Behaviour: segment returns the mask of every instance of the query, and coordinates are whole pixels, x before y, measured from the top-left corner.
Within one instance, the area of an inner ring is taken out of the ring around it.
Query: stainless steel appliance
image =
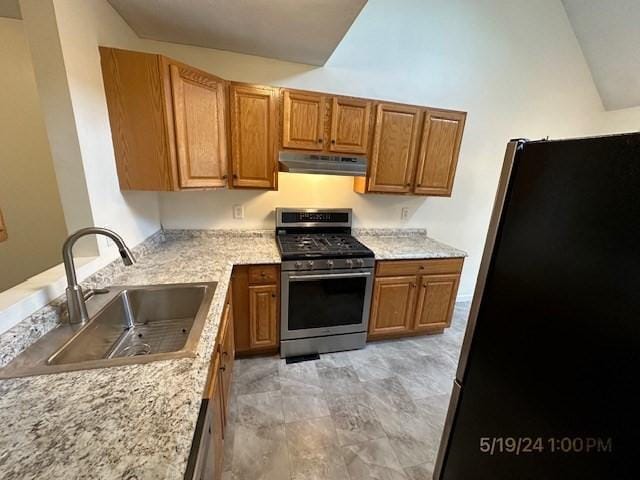
[[[640,133],[601,137],[546,141],[512,141],[508,145],[450,403],[433,479],[443,480],[474,479],[616,480],[637,479],[640,436],[639,394],[636,381],[640,364],[640,222]]]
[[[281,151],[279,154],[279,167],[280,171],[291,173],[319,174],[330,175],[357,176],[365,176],[367,171],[367,158],[362,156],[330,155],[321,155],[303,152]]]
[[[276,213],[276,239],[283,260],[281,272],[281,357],[287,357],[362,348],[365,344],[373,282],[374,253],[351,235],[352,209],[295,209],[277,208]]]

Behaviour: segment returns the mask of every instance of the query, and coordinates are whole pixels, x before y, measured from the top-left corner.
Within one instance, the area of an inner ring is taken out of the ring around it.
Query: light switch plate
[[[233,218],[236,219],[243,219],[244,217],[244,207],[241,205],[234,205],[233,208]]]
[[[400,217],[402,221],[407,221],[409,217],[409,208],[407,207],[402,207],[401,210],[401,215]]]

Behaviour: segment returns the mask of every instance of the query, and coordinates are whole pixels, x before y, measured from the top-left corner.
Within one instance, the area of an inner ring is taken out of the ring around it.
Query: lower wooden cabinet
[[[199,446],[199,454],[197,459],[193,478],[199,480],[219,480],[222,476],[226,420],[229,410],[230,391],[235,353],[232,298],[232,294],[230,290],[224,306],[218,335],[212,356],[204,398],[208,400],[207,409]]]
[[[438,333],[450,325],[463,263],[462,257],[451,259],[392,261],[377,262],[369,326],[368,338],[372,340],[425,333]]]
[[[395,277],[377,278],[374,283],[373,300],[370,321],[370,332],[377,334],[383,334],[401,332],[405,332],[411,328],[416,287],[416,276],[396,276]]]
[[[278,265],[254,265],[248,266],[243,265],[235,267],[232,275],[235,335],[235,344],[236,352],[240,355],[271,353],[277,351],[279,347],[279,327],[280,311],[279,307],[280,269]]]

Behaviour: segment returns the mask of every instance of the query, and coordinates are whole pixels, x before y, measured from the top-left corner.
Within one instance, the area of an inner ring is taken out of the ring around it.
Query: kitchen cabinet
[[[462,257],[461,258],[439,259],[384,261],[377,262],[369,326],[368,339],[372,340],[430,333],[439,333],[449,326],[452,318],[463,261]]]
[[[220,359],[220,372],[223,406],[223,424],[226,425],[226,419],[230,410],[229,401],[235,354],[232,297],[232,291],[230,291],[224,307],[221,324],[221,331],[219,343]]]
[[[279,307],[280,269],[278,265],[239,265],[234,268],[232,276],[235,329],[235,347],[238,355],[245,355],[277,352],[279,348],[279,333],[280,311]]]
[[[382,103],[377,105],[372,152],[370,160],[368,184],[368,192],[399,193],[408,193],[412,191],[417,151],[422,115],[422,109],[415,107]]]
[[[283,95],[283,109],[282,142],[283,148],[308,150],[324,150],[324,127],[325,105],[325,96],[321,94],[284,90]]]
[[[193,478],[199,480],[219,480],[222,475],[224,450],[224,440],[223,436],[224,426],[223,387],[220,373],[220,358],[217,351],[211,365],[212,374],[207,392],[207,411],[200,439],[200,451]]]
[[[329,151],[336,153],[346,153],[359,154],[363,155],[367,153],[371,120],[372,102],[365,100],[341,97],[332,97],[330,138]]]
[[[392,333],[402,333],[410,331],[413,314],[417,278],[413,276],[399,276],[397,277],[388,277],[376,278],[374,282],[373,300],[369,325],[369,335],[376,335]]]
[[[282,95],[283,99],[282,144],[283,149],[311,150],[328,154],[341,153],[363,155],[367,153],[370,137],[370,129],[373,101],[351,97],[335,96],[313,92],[308,92],[289,90],[284,90]]]
[[[451,196],[466,114],[462,112],[428,109],[425,114],[420,151],[415,182],[414,193],[422,195],[443,196]]]
[[[278,162],[278,89],[265,86],[259,86],[236,83],[230,83],[229,90],[230,137],[231,163],[231,186],[237,188],[248,188],[277,189]]]
[[[376,117],[371,155],[367,178],[360,177],[354,178],[354,191],[361,193],[390,193],[414,195],[451,196],[459,153],[466,117],[465,112],[426,108],[413,106],[381,103],[376,106]]]
[[[102,71],[119,181],[121,190],[142,190],[167,191],[222,187],[227,185],[226,83],[223,79],[160,55],[100,47]]]

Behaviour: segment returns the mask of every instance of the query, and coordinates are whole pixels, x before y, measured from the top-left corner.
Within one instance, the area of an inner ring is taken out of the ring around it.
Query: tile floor
[[[225,440],[224,480],[415,480],[430,479],[438,447],[469,310],[469,303],[458,303],[451,325],[443,334],[372,343],[362,350],[320,355],[320,360],[288,365],[277,356],[236,360],[227,434]]]

